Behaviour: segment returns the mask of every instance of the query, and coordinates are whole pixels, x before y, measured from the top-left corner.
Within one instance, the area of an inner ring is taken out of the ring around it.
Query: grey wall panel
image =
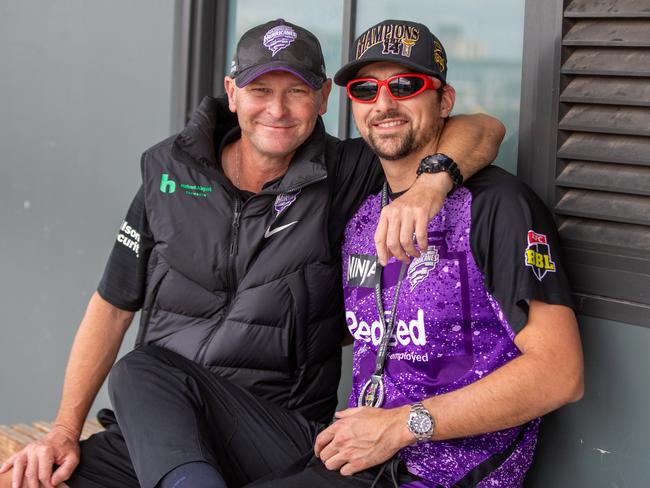
[[[593,17],[620,18],[633,17],[650,17],[650,5],[644,0],[570,0],[566,7],[564,16],[570,18]]]
[[[3,183],[0,195],[0,311],[0,387],[2,391],[0,423],[52,419],[58,403],[66,359],[72,340],[88,300],[98,284],[107,257],[130,202],[139,185],[139,156],[144,149],[170,134],[171,80],[175,5],[173,0],[119,1],[108,2],[75,0],[62,2],[9,0],[0,2],[0,148],[0,177]],[[108,404],[106,396],[102,394],[97,405]],[[132,347],[133,336],[127,337],[127,349]]]
[[[569,161],[556,180],[559,186],[614,192],[622,192],[633,194],[650,196],[650,167],[645,167],[626,165],[614,165],[594,162],[574,161]]]
[[[560,97],[560,102],[590,103],[641,106],[650,106],[650,84],[646,79],[638,78],[632,78],[624,79],[612,77],[575,76],[565,87]]]
[[[644,137],[622,136],[613,136],[575,132],[570,135],[561,145],[557,153],[558,157],[565,159],[577,159],[626,164],[634,164],[650,166],[650,138]]]
[[[650,108],[622,106],[600,105],[573,104],[560,121],[559,126],[561,130],[573,131],[596,132],[627,135],[650,136]]]
[[[555,210],[558,214],[602,220],[650,226],[650,199],[643,196],[573,189],[566,192],[556,205]]]
[[[563,45],[568,46],[595,46],[632,47],[641,46],[650,47],[650,40],[647,34],[647,22],[645,21],[623,19],[611,20],[596,20],[590,19],[578,21],[571,27],[565,35],[563,41]]]
[[[580,48],[576,48],[570,55],[563,65],[561,70],[562,74],[591,75],[600,75],[633,76],[646,77],[650,76],[650,51],[642,49],[612,48],[610,49]]]
[[[650,409],[650,392],[648,376],[650,369],[650,334],[648,329],[605,320],[584,317],[579,317],[585,357],[585,372],[586,390],[584,398],[579,402],[566,407],[544,419],[534,464],[526,484],[527,488],[610,488],[619,487],[638,488],[648,486],[650,450],[650,424],[647,419],[647,413]]]

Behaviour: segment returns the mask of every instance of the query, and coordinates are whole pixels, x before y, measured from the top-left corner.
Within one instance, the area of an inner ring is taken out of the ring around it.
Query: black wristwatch
[[[463,183],[463,178],[457,165],[453,160],[453,159],[441,153],[437,153],[422,158],[416,173],[418,177],[423,173],[436,173],[444,171],[448,173],[452,179],[453,187],[452,192]]]

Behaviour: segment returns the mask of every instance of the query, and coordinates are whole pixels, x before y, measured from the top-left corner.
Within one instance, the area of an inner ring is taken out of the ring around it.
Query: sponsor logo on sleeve
[[[135,253],[136,257],[139,257],[139,249],[140,241],[141,237],[139,232],[134,228],[125,220],[120,228],[117,238],[117,242],[121,244],[129,249]]]
[[[525,265],[530,267],[536,278],[541,281],[547,273],[556,271],[555,262],[552,259],[551,251],[546,235],[537,233],[530,229],[527,234],[527,247],[525,251]]]
[[[373,288],[376,284],[377,276],[376,272],[377,266],[377,256],[360,254],[354,254],[349,257],[347,277],[347,283],[349,287]]]

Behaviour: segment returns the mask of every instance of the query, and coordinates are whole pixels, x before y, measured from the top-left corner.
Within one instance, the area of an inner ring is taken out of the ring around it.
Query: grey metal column
[[[347,63],[355,36],[357,4],[357,0],[344,0],[344,8],[342,32],[342,46],[341,61],[342,65]],[[339,114],[338,137],[342,139],[349,137],[350,133],[350,124],[349,101],[346,95],[342,94],[339,101]]]
[[[225,73],[228,19],[228,0],[177,0],[177,14],[174,59],[174,92],[172,96],[173,132],[183,127],[188,117],[204,96],[224,93],[222,81]]]

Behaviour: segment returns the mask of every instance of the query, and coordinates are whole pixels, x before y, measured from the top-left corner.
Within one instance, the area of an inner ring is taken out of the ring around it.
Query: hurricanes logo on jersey
[[[548,272],[556,272],[555,264],[552,259],[550,247],[548,244],[546,235],[537,233],[530,229],[527,234],[527,241],[528,245],[525,251],[525,265],[530,267],[536,278],[541,281]]]
[[[438,249],[434,246],[430,246],[428,250],[420,254],[422,255],[412,261],[408,269],[407,275],[411,285],[411,292],[429,275],[430,271],[434,270],[439,262],[439,254]]]

